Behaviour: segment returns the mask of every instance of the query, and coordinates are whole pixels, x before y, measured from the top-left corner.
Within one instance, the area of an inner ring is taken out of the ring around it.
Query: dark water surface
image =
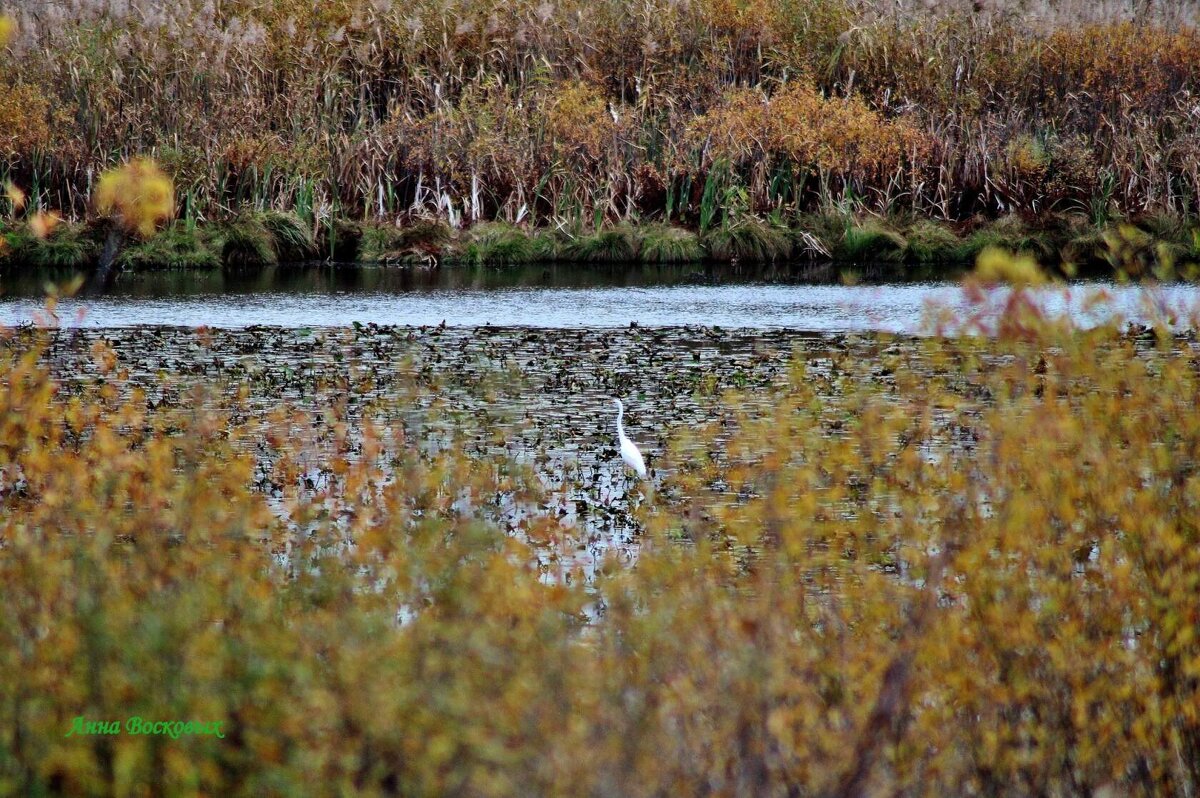
[[[862,267],[854,275],[827,267],[789,266],[750,268],[689,266],[608,267],[552,264],[520,269],[446,268],[430,271],[378,268],[318,266],[273,268],[248,274],[226,273],[123,275],[114,289],[105,295],[61,300],[52,319],[45,312],[45,286],[64,275],[12,273],[0,277],[0,325],[50,321],[59,325],[104,328],[149,325],[234,328],[265,325],[296,329],[364,324],[463,327],[512,326],[565,329],[704,325],[748,329],[789,329],[831,333],[878,331],[917,333],[936,331],[939,313],[977,320],[983,330],[1011,295],[1006,288],[973,293],[952,282],[888,282],[887,267]],[[1177,327],[1194,327],[1195,308],[1200,307],[1200,285],[1174,284],[1152,287],[1095,283],[1075,283],[1037,290],[1036,301],[1049,315],[1068,315],[1082,327],[1117,319],[1146,323],[1165,318]]]

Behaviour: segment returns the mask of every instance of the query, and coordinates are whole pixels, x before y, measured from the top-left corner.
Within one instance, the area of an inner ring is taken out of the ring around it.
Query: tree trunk
[[[116,272],[114,268],[116,258],[124,241],[124,236],[120,228],[114,225],[110,229],[102,251],[97,269],[93,276],[88,288],[88,294],[102,292],[108,289]]]

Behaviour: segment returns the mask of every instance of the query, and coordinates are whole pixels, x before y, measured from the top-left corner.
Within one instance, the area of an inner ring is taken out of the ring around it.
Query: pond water
[[[807,266],[750,268],[687,266],[655,267],[600,267],[569,264],[509,270],[477,269],[404,270],[383,268],[289,267],[244,274],[169,274],[123,275],[115,289],[103,295],[61,300],[53,320],[57,325],[102,328],[148,325],[235,328],[264,325],[296,329],[361,324],[468,327],[608,328],[698,325],[750,329],[787,329],[832,333],[879,331],[919,334],[939,329],[933,320],[939,312],[978,319],[996,315],[1011,293],[1003,287],[974,293],[953,282],[889,282],[886,267],[863,267],[854,274]],[[1049,315],[1068,315],[1082,327],[1117,319],[1142,323],[1165,318],[1178,327],[1194,327],[1195,308],[1200,307],[1200,285],[1172,284],[1152,287],[1093,282],[1053,286],[1036,291],[1036,300]],[[47,320],[44,301],[46,283],[62,276],[17,273],[0,277],[0,324],[9,326]]]
[[[273,498],[280,488],[270,473],[276,456],[260,446],[259,427],[275,409],[286,406],[312,418],[291,428],[287,448],[303,464],[306,493],[338,489],[337,477],[325,468],[333,448],[329,425],[318,421],[334,407],[354,442],[366,418],[388,430],[401,429],[424,449],[435,450],[458,433],[456,446],[482,465],[507,461],[531,469],[546,492],[536,507],[506,499],[490,511],[515,534],[532,515],[547,514],[577,532],[575,551],[553,552],[555,562],[580,566],[587,575],[605,555],[635,556],[638,534],[637,508],[656,492],[669,499],[669,438],[723,418],[722,397],[729,390],[744,390],[743,410],[769,408],[773,388],[785,382],[793,357],[801,357],[815,378],[826,379],[849,363],[874,362],[885,350],[891,358],[902,351],[917,362],[921,353],[913,340],[887,344],[873,336],[858,340],[781,330],[744,332],[678,327],[667,329],[409,328],[368,325],[359,328],[299,329],[264,327],[203,330],[143,325],[131,328],[51,330],[45,357],[54,374],[73,390],[86,385],[110,383],[126,394],[139,387],[151,412],[169,413],[197,402],[194,389],[201,388],[207,405],[232,407],[231,418],[249,427],[247,454],[258,459],[257,487]],[[630,477],[616,449],[614,396],[626,401],[625,429],[644,454],[651,472],[645,482]],[[97,343],[112,347],[118,358],[120,375],[107,374],[93,351]],[[705,447],[694,441],[675,456],[701,456]]]
[[[830,271],[586,267],[570,266],[516,270],[275,269],[251,274],[128,274],[107,294],[63,300],[48,317],[44,285],[62,275],[0,274],[0,327],[52,322],[51,343],[45,355],[56,377],[77,387],[104,382],[93,347],[102,342],[113,348],[123,369],[116,383],[125,391],[142,388],[151,412],[189,406],[193,389],[215,390],[251,428],[285,405],[317,418],[338,405],[353,433],[368,416],[431,447],[453,432],[469,431],[463,450],[483,463],[510,461],[533,470],[547,494],[535,508],[510,502],[497,510],[515,535],[530,513],[550,513],[578,531],[579,548],[568,560],[588,571],[607,554],[636,555],[640,506],[671,499],[672,461],[721,456],[722,440],[686,443],[688,432],[726,420],[725,392],[740,390],[739,410],[766,410],[794,362],[801,362],[818,393],[834,402],[849,374],[873,382],[883,397],[895,388],[892,373],[901,368],[926,373],[924,341],[912,334],[955,330],[937,319],[949,311],[964,329],[985,331],[1012,295],[1007,289],[972,290],[952,282],[886,283],[886,274],[863,268],[852,286]],[[1177,327],[1196,329],[1200,287],[1181,284],[1147,287],[1076,283],[1037,291],[1035,301],[1051,315],[1067,314],[1083,327],[1116,318],[1141,322],[1166,319]],[[324,468],[331,441],[298,428],[288,446],[304,451],[310,465],[302,482],[314,493],[336,489],[336,477]],[[652,472],[645,483],[630,479],[617,454],[612,396],[627,401],[626,429],[646,456]],[[259,489],[273,495],[272,454],[257,449]],[[450,418],[455,430],[436,427]],[[668,453],[670,441],[684,448]]]

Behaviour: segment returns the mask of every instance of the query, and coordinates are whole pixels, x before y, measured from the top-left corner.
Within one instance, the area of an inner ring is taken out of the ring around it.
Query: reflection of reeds
[[[1033,255],[1044,267],[1071,275],[1111,276],[1194,275],[1200,260],[1200,227],[1193,221],[1162,213],[1121,219],[1097,228],[1082,214],[1048,215],[1030,222],[1011,215],[989,222],[977,218],[963,224],[938,223],[929,219],[846,214],[840,211],[801,215],[776,223],[748,215],[719,224],[702,235],[683,227],[658,223],[625,223],[596,230],[580,226],[575,229],[534,228],[487,221],[460,232],[435,219],[410,219],[403,225],[329,218],[320,224],[314,237],[298,215],[276,211],[247,212],[225,221],[197,223],[182,219],[145,240],[129,240],[115,263],[126,269],[245,267],[314,259],[410,266],[465,263],[502,267],[539,262],[678,263],[702,260],[768,262],[797,258],[853,263],[890,263],[889,273],[935,276],[951,267],[968,267],[988,247]],[[40,212],[0,221],[0,266],[95,267],[110,226],[102,219],[85,224],[62,221],[52,213]]]
[[[434,214],[468,225],[478,220],[607,226],[635,216],[662,216],[706,231],[719,222],[730,188],[744,189],[749,212],[806,211],[850,201],[875,212],[903,209],[960,221],[978,213],[1195,211],[1200,188],[1200,136],[1190,100],[1200,80],[1200,39],[1187,8],[1112,1],[1089,9],[1072,0],[1046,0],[1017,14],[1001,10],[964,13],[953,3],[791,0],[632,3],[626,0],[496,3],[468,0],[448,8],[439,2],[213,3],[114,4],[94,2],[21,6],[0,81],[0,170],[28,192],[34,205],[82,216],[93,177],[117,159],[153,151],[177,184],[183,214],[195,218],[271,208],[293,209],[313,231],[330,215],[354,218]],[[710,168],[718,162],[731,167],[711,189]]]

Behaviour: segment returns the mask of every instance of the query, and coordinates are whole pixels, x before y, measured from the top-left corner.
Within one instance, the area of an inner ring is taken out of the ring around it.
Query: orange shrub
[[[1143,110],[1170,107],[1177,93],[1195,85],[1200,78],[1200,32],[1188,28],[1172,31],[1157,27],[1137,26],[1130,23],[1118,23],[1059,30],[1051,34],[1041,49],[1040,64],[1049,93],[1054,100],[1080,104],[1087,108],[1117,109],[1129,105]]]
[[[568,159],[598,159],[603,151],[612,141],[618,130],[617,122],[610,116],[605,99],[595,87],[581,81],[574,81],[557,88],[549,102],[546,120],[554,151]]]
[[[720,159],[739,165],[787,160],[803,169],[813,169],[847,178],[875,179],[899,169],[907,154],[926,145],[922,134],[906,120],[886,120],[859,98],[826,98],[810,85],[792,82],[769,100],[756,90],[738,90],[730,93],[718,107],[698,118],[689,127],[687,135],[692,144],[705,150],[705,163]]]
[[[30,156],[34,150],[45,147],[50,142],[50,130],[48,122],[49,103],[37,86],[18,84],[8,86],[0,85],[0,155],[13,156]]]

